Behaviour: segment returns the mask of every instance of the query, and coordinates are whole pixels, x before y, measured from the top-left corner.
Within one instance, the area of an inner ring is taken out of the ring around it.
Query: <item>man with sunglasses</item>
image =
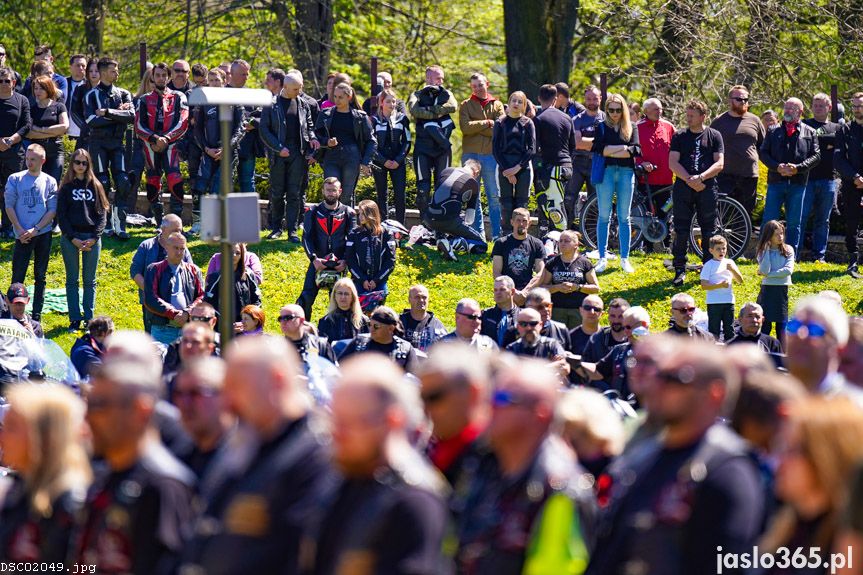
[[[803,383],[809,393],[830,396],[845,395],[863,407],[863,390],[849,384],[839,371],[840,357],[848,342],[849,332],[849,325],[847,313],[838,303],[822,296],[809,296],[798,301],[793,316],[786,325],[786,345],[787,351],[786,366],[791,374]]]
[[[591,336],[600,331],[599,323],[604,310],[604,305],[600,296],[596,294],[589,294],[584,299],[579,309],[582,321],[582,324],[570,330],[571,351],[578,355],[582,355],[586,347]]]
[[[8,178],[13,174],[22,171],[25,166],[25,151],[21,143],[24,137],[31,129],[30,103],[26,97],[14,91],[16,84],[15,73],[9,68],[3,66],[0,70],[0,184],[5,189]],[[6,211],[6,204],[2,194],[0,194],[0,239],[11,239],[15,237],[12,224]],[[5,54],[5,48],[0,48],[1,51]]]
[[[194,190],[202,159],[203,151],[195,142],[194,133],[195,119],[190,108],[188,130],[178,143],[178,149],[182,159],[187,161],[189,186],[190,190]],[[170,80],[167,85],[168,90],[182,93],[188,99],[190,93],[195,86],[190,80],[192,68],[186,60],[175,60],[171,67]]]
[[[316,356],[322,357],[335,365],[339,365],[334,352],[328,340],[310,332],[311,326],[306,325],[305,314],[303,308],[295,304],[282,306],[278,320],[280,328],[287,341],[295,347],[303,362],[308,365],[310,358]]]
[[[481,353],[492,353],[498,349],[496,342],[492,339],[480,333],[482,323],[481,308],[476,300],[469,298],[464,298],[457,303],[455,314],[455,330],[444,336],[440,341],[460,341],[469,345]]]
[[[766,131],[758,116],[749,112],[750,95],[748,89],[741,85],[735,85],[730,90],[728,96],[728,110],[713,121],[710,126],[721,134],[725,152],[725,161],[722,170],[716,179],[720,194],[727,195],[741,203],[751,216],[755,208],[759,169],[759,150],[766,136]]]
[[[623,314],[631,307],[629,302],[622,298],[613,298],[608,304],[607,308],[609,325],[600,329],[595,334],[591,335],[581,353],[583,362],[597,362],[608,354],[614,346],[628,341],[628,334],[623,327]]]
[[[529,307],[518,312],[516,327],[519,338],[515,341],[506,346],[506,350],[518,356],[526,356],[549,360],[553,362],[559,362],[565,359],[565,351],[559,341],[553,338],[541,335],[542,324],[539,312]],[[568,365],[563,361],[561,367],[565,366],[568,374]]]
[[[418,361],[415,349],[408,341],[399,337],[396,333],[403,333],[398,314],[388,306],[379,306],[372,314],[370,320],[370,333],[357,335],[348,345],[340,356],[342,360],[350,355],[370,351],[384,354],[409,373],[415,373],[418,366]]]
[[[193,442],[193,447],[181,456],[181,460],[192,470],[199,479],[203,477],[214,457],[225,444],[231,430],[235,424],[235,418],[227,412],[222,392],[225,367],[223,360],[213,357],[199,357],[184,364],[177,376],[176,382],[170,398],[180,411],[182,426]]]
[[[154,573],[162,569],[173,572],[176,568],[179,554],[188,539],[194,515],[192,507],[193,473],[169,453],[153,432],[157,419],[157,403],[161,388],[160,381],[161,363],[153,340],[146,333],[126,331],[113,334],[108,340],[103,362],[92,374],[86,417],[91,431],[94,455],[105,462],[104,470],[96,477],[87,496],[87,503],[70,555],[76,563],[93,565],[100,573]]]
[[[594,523],[596,503],[588,484],[578,479],[585,472],[575,461],[571,452],[552,436],[551,429],[559,386],[557,374],[547,363],[527,358],[507,363],[496,375],[492,395],[492,410],[487,435],[492,453],[482,459],[470,487],[470,495],[456,527],[459,543],[456,559],[457,572],[465,575],[535,573],[575,573],[581,571],[586,560]],[[550,533],[560,533],[553,517],[567,516],[564,539],[554,538]]]
[[[540,331],[541,335],[557,340],[565,351],[571,351],[571,341],[568,329],[565,324],[553,320],[551,316],[553,307],[550,292],[544,288],[534,288],[527,293],[524,309],[534,309],[540,316],[541,324]],[[518,338],[519,333],[515,324],[504,334],[502,347],[506,347]]]
[[[671,307],[672,315],[671,324],[665,333],[712,342],[716,341],[714,336],[707,331],[698,326],[694,321],[694,315],[697,309],[694,298],[688,294],[680,292],[671,297]]]
[[[657,383],[651,399],[652,415],[663,428],[657,439],[645,439],[611,465],[603,479],[599,497],[608,500],[599,516],[598,537],[586,573],[590,575],[629,573],[702,574],[717,572],[717,551],[733,554],[751,551],[761,528],[764,505],[764,491],[757,466],[749,456],[745,442],[718,419],[730,415],[740,383],[738,374],[714,347],[704,342],[684,342],[660,361],[654,373]]]

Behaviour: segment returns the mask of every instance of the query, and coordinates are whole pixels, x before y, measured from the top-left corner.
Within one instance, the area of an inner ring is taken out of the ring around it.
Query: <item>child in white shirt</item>
[[[727,241],[722,235],[715,235],[709,239],[709,250],[713,258],[704,263],[700,276],[701,286],[706,292],[708,319],[708,331],[719,341],[721,331],[724,337],[724,341],[728,341],[734,336],[733,325],[735,310],[735,299],[732,287],[733,282],[742,283],[743,279],[738,267],[734,261],[725,257],[727,253]]]

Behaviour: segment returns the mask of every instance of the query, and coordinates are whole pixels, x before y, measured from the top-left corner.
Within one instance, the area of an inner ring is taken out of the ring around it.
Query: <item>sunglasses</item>
[[[175,403],[181,400],[198,400],[202,398],[212,398],[217,396],[216,390],[204,388],[196,388],[188,391],[183,391],[175,390],[172,395],[172,397]]]
[[[589,312],[601,313],[604,311],[602,307],[598,307],[589,305],[582,305],[581,308],[582,309]]]
[[[733,97],[731,99],[741,103],[745,103],[749,101],[749,98]]]
[[[85,167],[89,166],[89,162],[85,160],[73,160],[73,164],[79,166],[83,166]]]
[[[214,316],[190,316],[190,320],[192,321],[205,322],[207,323],[214,319]]]
[[[622,108],[608,108],[607,111],[608,113],[613,114],[622,113]]]
[[[7,55],[6,52],[0,52],[0,57],[5,57]]]
[[[281,322],[286,322],[291,321],[300,317],[301,316],[290,314],[285,314],[287,315],[282,315],[278,317],[278,321]]]
[[[660,382],[682,386],[690,386],[693,382],[693,375],[688,373],[683,374],[677,371],[666,371],[658,370],[655,372],[655,376]]]
[[[531,327],[531,328],[536,326],[541,322],[537,321],[518,321],[518,326],[523,327]]]
[[[173,71],[175,73],[183,73],[188,74],[189,72],[189,70],[180,69],[174,68]]]
[[[679,312],[686,313],[693,313],[695,312],[697,308],[693,306],[688,306],[690,307],[672,308],[672,309]]]
[[[457,314],[469,319],[473,321],[477,321],[481,320],[481,316],[480,315],[472,314],[461,312],[456,312]]]
[[[450,386],[444,386],[439,389],[425,393],[421,394],[421,398],[424,404],[433,404],[439,402],[452,392],[454,388],[451,384]]]
[[[13,80],[9,79],[0,79],[0,84],[11,84]]]
[[[826,327],[821,324],[813,322],[803,322],[796,319],[791,319],[786,326],[786,331],[788,334],[795,335],[799,334],[801,329],[806,328],[805,333],[799,335],[803,336],[817,338],[823,337],[828,334]]]
[[[495,391],[492,396],[492,405],[495,407],[500,407],[526,405],[528,403],[524,398],[519,396],[511,391],[500,389]]]
[[[87,411],[100,411],[109,409],[115,407],[129,407],[132,403],[129,399],[123,398],[110,398],[106,397],[102,398],[90,396],[87,400]]]

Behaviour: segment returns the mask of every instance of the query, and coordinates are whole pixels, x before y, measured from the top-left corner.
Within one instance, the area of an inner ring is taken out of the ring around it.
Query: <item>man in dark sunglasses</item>
[[[704,342],[684,340],[658,364],[653,373],[657,383],[651,399],[652,417],[663,427],[657,441],[641,441],[613,464],[603,479],[609,500],[599,518],[598,536],[586,574],[591,575],[614,573],[716,573],[717,549],[733,554],[752,549],[761,527],[764,507],[764,491],[757,466],[747,453],[746,444],[723,423],[717,422],[720,416],[729,414],[737,395],[739,376],[714,346]]]
[[[696,324],[694,319],[695,313],[698,309],[695,304],[694,298],[688,294],[682,292],[674,295],[671,299],[671,311],[672,315],[670,327],[666,331],[668,334],[693,338],[710,342],[716,341],[713,335]]]
[[[604,311],[604,303],[600,296],[596,294],[589,294],[583,300],[579,310],[582,321],[580,325],[570,330],[571,351],[576,354],[581,355],[585,348],[591,336],[600,330],[599,323]]]
[[[326,338],[322,338],[311,332],[312,326],[306,324],[305,313],[301,306],[294,304],[289,304],[281,308],[278,320],[281,331],[285,337],[297,350],[302,360],[307,364],[315,356],[320,356],[334,364],[338,364],[334,351]]]
[[[460,341],[469,345],[479,351],[485,353],[490,353],[498,349],[497,343],[492,339],[480,333],[482,322],[482,311],[478,302],[470,298],[464,298],[457,303],[455,314],[455,330],[444,336],[440,341]]]
[[[487,436],[493,455],[482,460],[471,486],[471,495],[457,524],[459,544],[456,560],[458,572],[472,574],[530,573],[536,554],[527,551],[534,547],[554,546],[555,542],[547,540],[551,509],[565,510],[574,529],[567,533],[575,557],[555,553],[543,557],[543,571],[550,573],[571,573],[572,561],[586,558],[585,534],[593,532],[595,501],[589,487],[577,478],[585,472],[574,460],[571,451],[564,450],[550,432],[559,384],[556,372],[546,363],[525,357],[498,372],[492,394],[492,411]]]
[[[556,339],[541,335],[542,324],[540,315],[535,309],[525,308],[519,312],[517,316],[516,327],[519,337],[516,341],[507,345],[506,350],[518,356],[533,357],[552,361],[563,377],[568,376],[570,368],[565,359],[565,351],[562,345]]]
[[[5,190],[6,182],[10,175],[24,170],[25,164],[25,151],[21,143],[25,135],[30,131],[31,125],[30,104],[26,97],[13,91],[16,85],[14,73],[10,68],[2,67],[0,71],[0,184]],[[6,213],[4,195],[0,192],[0,239],[7,238],[15,238],[11,221]]]

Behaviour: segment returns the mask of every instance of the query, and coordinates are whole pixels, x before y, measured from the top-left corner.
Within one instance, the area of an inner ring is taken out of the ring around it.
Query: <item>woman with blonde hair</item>
[[[347,235],[345,258],[358,294],[363,295],[376,291],[381,298],[373,300],[379,305],[384,305],[387,292],[387,279],[394,269],[396,256],[395,239],[381,224],[381,216],[376,202],[369,200],[362,200],[357,206],[357,216],[358,226]]]
[[[560,235],[558,243],[559,253],[547,261],[537,285],[546,289],[551,293],[553,307],[552,312],[552,319],[565,324],[570,330],[581,325],[582,319],[579,310],[588,294],[599,294],[600,288],[593,264],[587,257],[579,254],[580,234],[572,230],[564,230]]]
[[[631,235],[630,212],[634,187],[634,158],[641,155],[637,129],[630,119],[629,107],[622,95],[612,93],[607,96],[605,121],[597,125],[592,147],[593,157],[591,180],[596,188],[598,213],[597,236],[599,259],[595,268],[597,273],[602,273],[608,267],[607,251],[610,221],[615,197],[616,201],[621,264],[621,269],[628,274],[634,272],[629,257]]]
[[[494,124],[492,142],[492,151],[498,166],[498,182],[500,190],[501,218],[502,230],[505,235],[512,232],[511,218],[514,209],[527,207],[530,194],[530,186],[533,179],[532,172],[532,159],[536,152],[536,137],[534,123],[527,115],[529,102],[524,92],[516,91],[510,95],[505,115],[496,120]]]
[[[0,432],[0,446],[3,463],[17,473],[0,510],[0,562],[63,562],[66,558],[76,514],[82,507],[92,476],[86,453],[81,443],[85,409],[83,402],[69,389],[58,385],[23,383],[8,388],[7,400],[11,403]]]
[[[352,339],[361,333],[368,333],[370,320],[364,315],[359,302],[359,297],[353,281],[349,278],[341,278],[335,282],[331,292],[328,313],[318,321],[318,326],[319,335],[327,337],[332,342],[347,339]]]
[[[622,453],[626,439],[626,432],[621,418],[611,405],[607,398],[598,392],[588,388],[571,388],[560,397],[555,408],[554,430],[575,451],[579,463],[595,477],[599,476],[611,460]]]
[[[789,404],[787,415],[787,427],[780,433],[777,454],[779,461],[776,477],[776,494],[786,505],[778,512],[758,547],[766,552],[774,552],[782,546],[790,549],[803,548],[808,549],[820,549],[820,557],[817,569],[766,570],[765,574],[827,573],[822,567],[828,561],[841,520],[848,505],[850,479],[863,457],[863,411],[851,400],[845,397],[811,397]]]

